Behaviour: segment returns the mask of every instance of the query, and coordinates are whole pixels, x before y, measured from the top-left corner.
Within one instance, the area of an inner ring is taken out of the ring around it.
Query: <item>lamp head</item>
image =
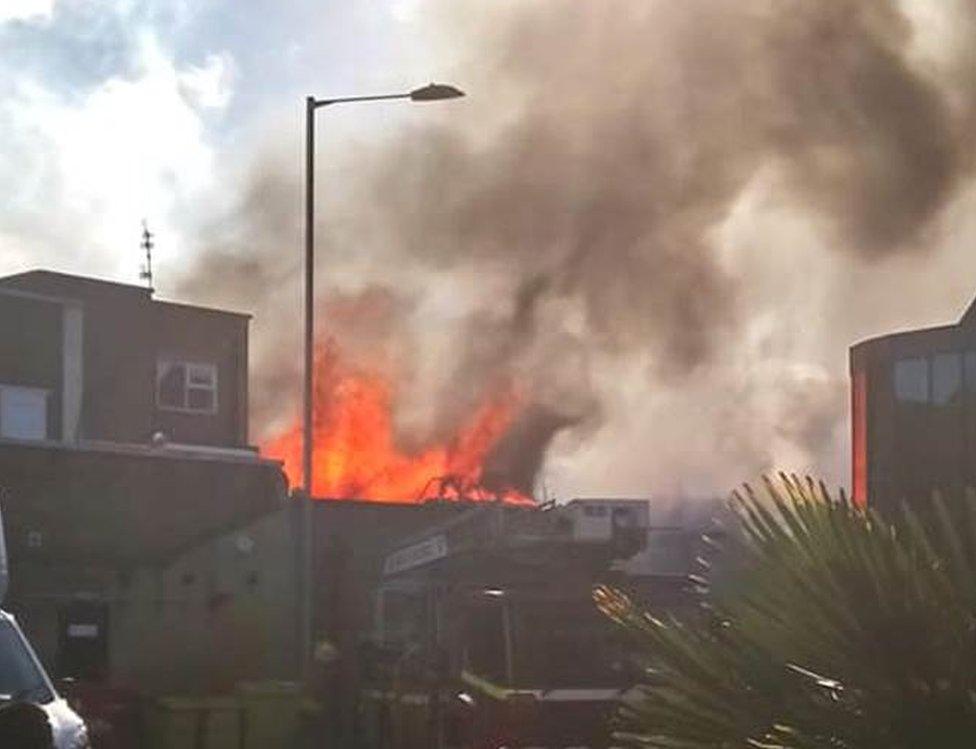
[[[459,98],[465,96],[464,92],[452,85],[432,83],[428,85],[411,91],[409,95],[411,100],[416,101],[432,101]]]

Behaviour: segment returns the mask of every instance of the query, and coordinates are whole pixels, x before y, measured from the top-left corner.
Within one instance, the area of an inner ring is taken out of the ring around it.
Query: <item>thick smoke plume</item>
[[[355,158],[332,153],[328,220],[319,227],[323,277],[321,323],[357,361],[391,372],[405,393],[398,419],[404,441],[421,443],[447,431],[497,382],[519,381],[532,404],[490,466],[522,486],[553,481],[560,492],[715,492],[776,464],[845,479],[846,347],[894,308],[893,295],[866,285],[893,282],[909,293],[919,265],[944,239],[945,214],[971,178],[976,71],[974,13],[966,3],[821,0],[752,1],[553,0],[490,2],[420,2],[416,19],[439,19],[429,43],[460,62],[450,72],[471,96],[451,109],[397,124],[394,135],[355,143]],[[250,307],[257,314],[254,395],[257,426],[269,429],[294,416],[300,360],[297,326],[300,177],[298,161],[272,155],[252,163],[236,207],[207,233],[200,263],[181,293]],[[931,45],[928,25],[936,15],[954,34]]]

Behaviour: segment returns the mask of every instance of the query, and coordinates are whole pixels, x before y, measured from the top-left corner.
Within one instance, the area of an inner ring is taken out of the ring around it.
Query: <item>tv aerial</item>
[[[152,255],[152,251],[154,247],[154,233],[150,232],[148,228],[147,221],[143,218],[142,225],[142,240],[139,247],[145,252],[145,259],[140,271],[139,276],[141,280],[145,281],[150,294],[154,291],[153,284]]]

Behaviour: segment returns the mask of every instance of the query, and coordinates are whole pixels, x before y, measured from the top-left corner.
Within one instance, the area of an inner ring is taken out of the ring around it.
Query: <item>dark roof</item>
[[[959,324],[946,325],[897,331],[865,339],[858,341],[850,346],[851,351],[881,347],[879,346],[898,345],[908,342],[923,341],[931,341],[933,336],[950,336],[957,332],[963,326]]]
[[[976,298],[974,298],[957,322],[941,325],[897,331],[861,340],[851,345],[850,350],[852,354],[862,351],[871,350],[877,351],[889,347],[895,347],[900,348],[904,346],[923,345],[937,341],[944,343],[960,335],[968,339],[972,333],[972,329],[976,327]]]
[[[285,502],[285,482],[279,466],[265,459],[237,460],[216,455],[171,454],[158,450],[121,450],[108,447],[77,449],[61,445],[3,442],[0,446],[0,483],[5,490],[3,512],[11,558],[129,566],[136,563],[152,564],[161,562],[207,539],[281,508]],[[44,533],[43,547],[31,548],[28,535],[33,529]]]
[[[959,326],[970,327],[976,325],[976,298],[974,298],[965,311],[959,321]]]
[[[64,273],[41,269],[34,269],[0,278],[0,289],[10,289],[78,301],[89,301],[110,298],[150,302],[156,305],[164,305],[168,307],[236,317],[251,318],[249,314],[207,307],[153,299],[153,290],[147,287],[108,280]]]
[[[227,317],[235,317],[247,320],[252,318],[252,314],[214,308],[169,301],[154,299],[153,304],[158,307],[165,308],[177,311],[186,311],[194,313],[202,313]]]
[[[151,299],[151,289],[144,287],[101,279],[74,275],[40,269],[35,269],[0,278],[0,286],[39,293],[76,298],[84,298],[93,295],[126,295],[135,298]]]

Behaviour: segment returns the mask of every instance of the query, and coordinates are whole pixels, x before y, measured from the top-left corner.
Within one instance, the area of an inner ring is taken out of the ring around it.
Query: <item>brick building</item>
[[[219,641],[229,613],[242,599],[261,595],[263,582],[243,549],[233,578],[227,565],[211,564],[207,573],[192,576],[176,571],[180,562],[203,546],[216,561],[222,552],[208,540],[227,537],[233,549],[234,529],[250,527],[284,504],[286,487],[279,464],[262,459],[248,444],[248,315],[159,301],[146,288],[44,271],[31,271],[0,279],[0,488],[11,561],[11,591],[6,603],[32,634],[46,663],[58,674],[133,682],[142,687],[176,688],[191,678],[192,667],[177,675],[175,657],[192,641]],[[294,595],[277,584],[276,628],[293,626],[294,612],[281,597]]]

